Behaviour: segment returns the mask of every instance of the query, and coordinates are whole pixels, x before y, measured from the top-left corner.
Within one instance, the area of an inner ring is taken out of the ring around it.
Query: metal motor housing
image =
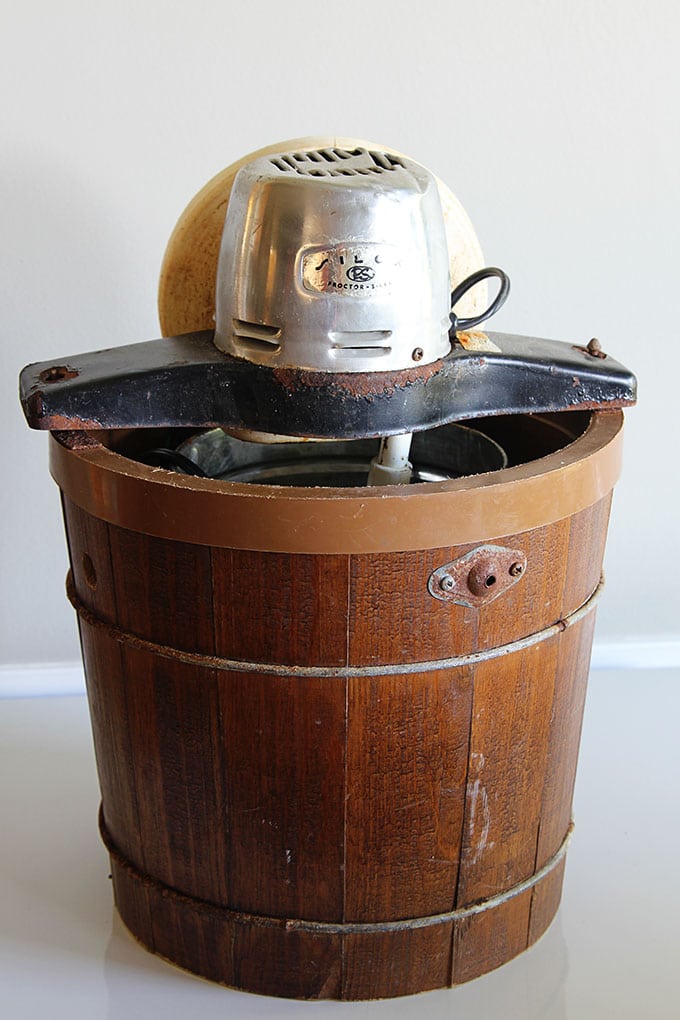
[[[449,256],[443,214],[435,177],[423,167],[401,155],[359,147],[350,150],[336,147],[304,150],[259,158],[243,167],[236,176],[225,219],[217,271],[215,344],[220,350],[258,364],[337,372],[396,371],[440,359],[449,352],[450,306]]]

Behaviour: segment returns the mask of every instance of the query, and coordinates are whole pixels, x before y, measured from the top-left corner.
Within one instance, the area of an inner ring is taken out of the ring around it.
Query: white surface
[[[81,661],[56,663],[0,664],[0,698],[42,697],[85,694],[85,680]],[[591,670],[619,669],[638,669],[642,670],[680,668],[680,640],[659,640],[650,639],[612,642],[594,641],[591,658]]]
[[[680,763],[676,727],[680,706],[680,672],[659,670],[652,672],[600,672],[593,675],[587,703],[575,807],[576,831],[568,854],[563,903],[555,923],[533,949],[490,975],[459,988],[371,1004],[306,1003],[265,998],[223,989],[173,968],[140,949],[113,914],[107,858],[96,831],[98,797],[85,699],[79,698],[5,701],[0,704],[0,810],[2,814],[0,877],[0,981],[3,1015],[14,1020],[71,1020],[81,1016],[93,1020],[169,1020],[268,1017],[278,1020],[318,1017],[409,1020],[418,1016],[480,1020],[579,1020],[676,1018],[680,1013],[676,975],[680,944],[677,921],[680,902],[677,867],[680,815]]]
[[[2,530],[0,534],[0,662],[70,661],[78,657],[75,622],[62,594],[66,560],[57,492],[46,474],[46,437],[28,433],[18,407],[15,378],[24,363],[155,337],[157,273],[169,234],[184,206],[212,175],[242,154],[278,139],[332,132],[382,140],[432,167],[457,193],[477,228],[488,263],[504,266],[512,278],[513,292],[493,328],[581,342],[593,335],[641,377],[641,404],[628,415],[624,476],[615,498],[606,567],[610,587],[599,611],[599,637],[678,636],[677,611],[659,579],[680,574],[680,543],[667,541],[677,528],[678,472],[670,470],[680,358],[676,336],[679,157],[676,99],[680,83],[680,6],[673,0],[571,0],[566,4],[523,0],[414,4],[409,0],[344,0],[340,7],[279,0],[168,2],[164,0],[25,0],[21,4],[1,2],[0,57],[3,213],[0,405],[3,443]]]
[[[11,664],[0,665],[0,698],[44,697],[85,694],[85,681],[83,667],[81,662],[61,663]]]

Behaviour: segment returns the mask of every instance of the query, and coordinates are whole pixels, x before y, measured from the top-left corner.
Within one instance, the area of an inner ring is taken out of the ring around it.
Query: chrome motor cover
[[[259,364],[335,372],[399,370],[433,362],[449,353],[450,301],[449,257],[442,209],[435,177],[422,166],[398,154],[363,148],[308,149],[258,158],[241,169],[235,179],[225,219],[217,275],[215,344],[220,350]]]

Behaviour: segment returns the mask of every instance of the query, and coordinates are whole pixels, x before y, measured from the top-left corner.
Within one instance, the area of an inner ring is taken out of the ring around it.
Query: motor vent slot
[[[376,330],[374,331],[348,332],[336,332],[329,334],[333,344],[331,351],[333,357],[340,359],[346,357],[374,359],[389,355],[393,351],[389,341],[392,335],[392,330]]]
[[[375,359],[385,357],[391,353],[392,347],[373,347],[369,346],[363,347],[359,346],[349,347],[341,348],[333,348],[331,352],[332,357],[339,360],[344,358]]]
[[[262,323],[238,319],[233,319],[234,334],[241,337],[261,340],[266,342],[275,343],[280,339],[282,331],[281,327]]]
[[[315,177],[342,177],[366,176],[391,172],[403,167],[402,161],[393,154],[359,148],[349,150],[338,148],[325,148],[314,150],[307,150],[279,155],[271,159],[271,164],[283,173]]]
[[[281,327],[238,319],[233,319],[233,326],[234,339],[240,349],[254,353],[263,352],[270,354],[277,353],[280,349]]]

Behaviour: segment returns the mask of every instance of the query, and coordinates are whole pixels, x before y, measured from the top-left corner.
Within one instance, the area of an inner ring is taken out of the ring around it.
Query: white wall
[[[335,133],[376,139],[406,152],[442,176],[463,201],[476,226],[489,264],[501,264],[511,275],[514,293],[492,328],[582,342],[593,336],[640,375],[641,405],[628,414],[625,474],[616,492],[607,558],[608,592],[599,614],[599,640],[678,636],[675,584],[678,573],[675,393],[680,369],[675,330],[678,262],[678,4],[665,0],[644,4],[623,0],[531,0],[405,3],[401,0],[344,0],[340,3],[119,0],[25,0],[19,5],[4,0],[0,50],[2,102],[2,370],[3,501],[0,662],[73,660],[78,656],[75,624],[62,592],[66,560],[57,490],[47,475],[46,437],[26,430],[16,396],[16,376],[24,363],[158,336],[155,297],[160,260],[175,220],[193,194],[217,171],[251,149],[294,136]]]

